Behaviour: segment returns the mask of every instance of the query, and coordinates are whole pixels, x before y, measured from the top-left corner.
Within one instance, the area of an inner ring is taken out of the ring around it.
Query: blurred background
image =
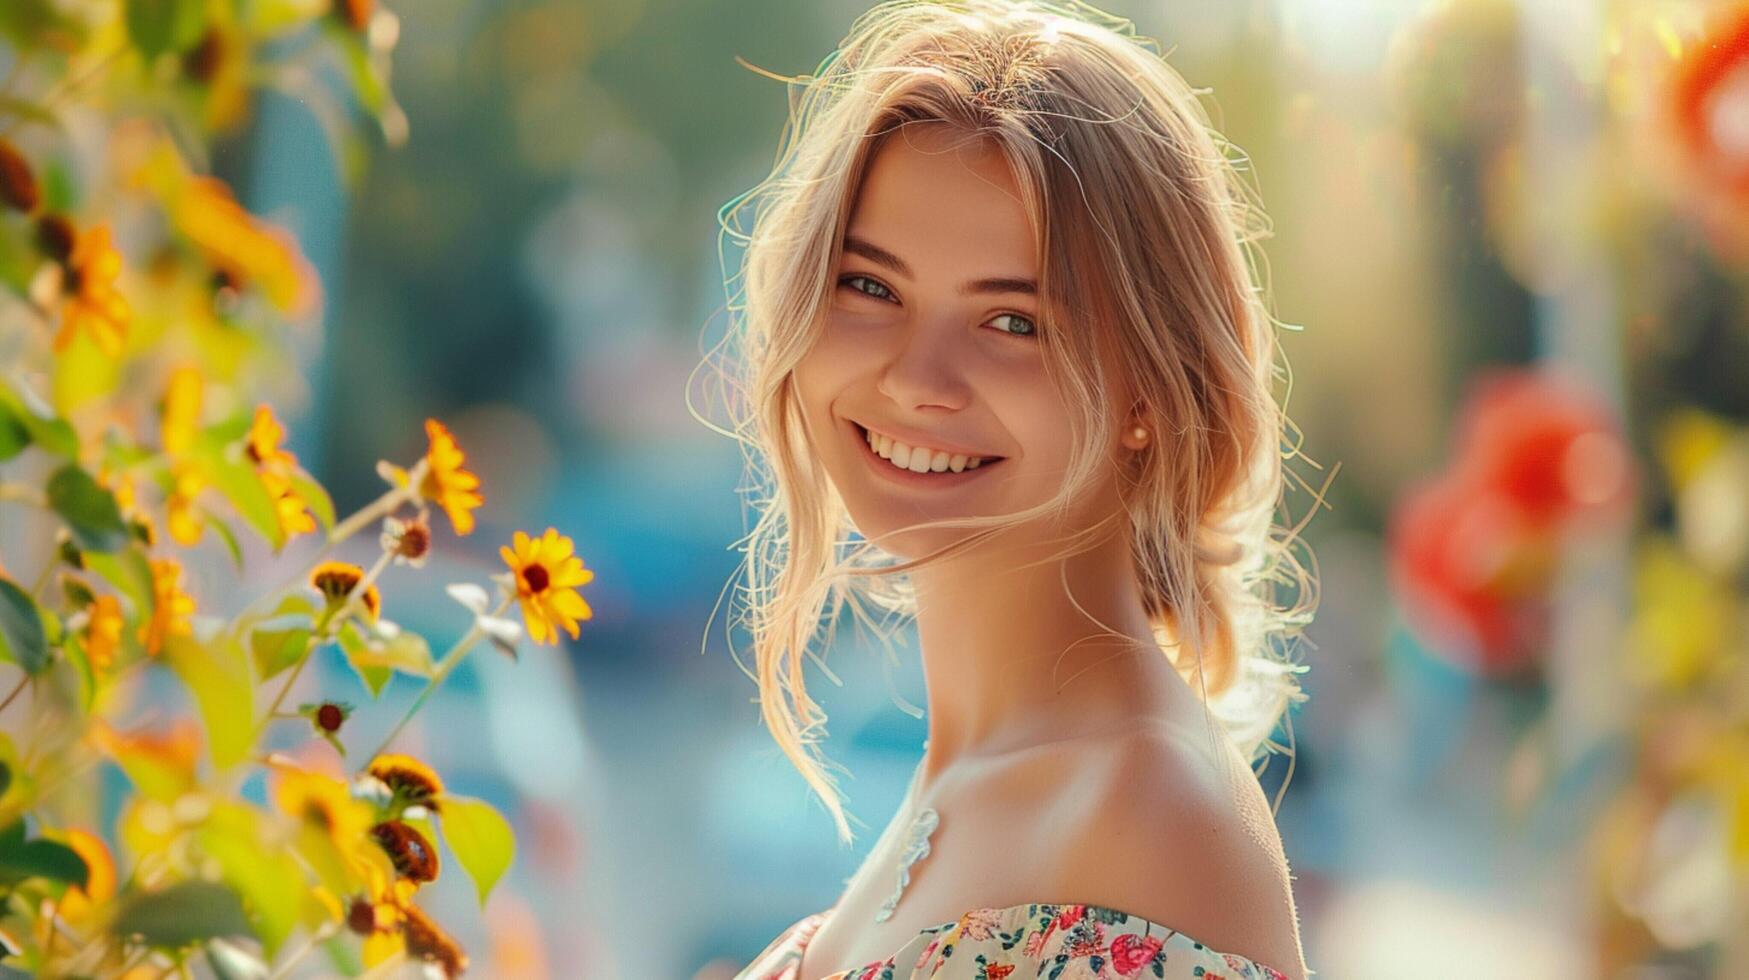
[[[1308,694],[1263,775],[1295,875],[1307,963],[1322,976],[1749,977],[1749,315],[1749,5],[1699,0],[1245,0],[1200,4],[1110,1],[1195,85],[1210,87],[1217,124],[1247,153],[1276,233],[1266,247],[1293,385],[1288,411],[1304,437],[1300,476],[1328,493],[1304,532],[1321,580],[1319,613],[1301,652]],[[788,103],[782,86],[735,61],[790,75],[811,71],[868,4],[843,0],[389,0],[399,17],[394,83],[408,131],[349,187],[322,131],[324,106],[268,95],[250,128],[211,160],[245,203],[296,233],[323,283],[322,341],[309,347],[305,386],[279,402],[295,451],[347,513],[380,494],[375,461],[417,456],[421,419],[444,418],[491,492],[476,536],[439,542],[443,581],[490,572],[511,529],[559,526],[597,572],[581,639],[506,659],[476,655],[411,728],[407,745],[446,761],[451,785],[504,806],[519,832],[519,861],[483,914],[459,878],[436,884],[434,900],[486,975],[728,979],[789,924],[832,903],[900,799],[927,734],[915,650],[891,660],[848,629],[810,686],[825,706],[859,847],[839,847],[829,818],[763,732],[752,683],[733,662],[720,606],[744,528],[739,450],[688,412],[689,376],[725,324],[717,209],[769,169]],[[434,592],[401,620],[442,634],[459,614]],[[310,685],[356,683],[336,659],[311,672]],[[1295,521],[1316,507],[1297,485],[1284,502]],[[410,701],[418,684],[398,676],[381,699]],[[231,574],[216,552],[195,579]]]

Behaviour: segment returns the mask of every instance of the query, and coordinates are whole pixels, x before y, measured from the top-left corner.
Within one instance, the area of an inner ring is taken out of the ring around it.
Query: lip
[[[1005,461],[1006,457],[991,459],[981,464],[975,469],[965,469],[957,473],[952,471],[919,473],[897,467],[888,460],[876,454],[868,442],[866,429],[855,421],[845,420],[848,435],[855,443],[862,458],[878,473],[887,479],[904,486],[912,487],[946,489],[956,487],[977,478]],[[937,447],[946,451],[947,446]]]

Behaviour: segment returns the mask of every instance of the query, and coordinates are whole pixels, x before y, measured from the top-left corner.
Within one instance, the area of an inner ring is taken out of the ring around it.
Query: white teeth
[[[975,469],[983,463],[985,458],[960,454],[951,454],[945,451],[911,446],[885,435],[865,430],[867,441],[872,451],[900,468],[919,473],[936,472],[961,472],[967,469]]]

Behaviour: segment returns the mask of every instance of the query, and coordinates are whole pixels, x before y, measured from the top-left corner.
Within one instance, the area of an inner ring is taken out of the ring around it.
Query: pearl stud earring
[[[1137,425],[1132,429],[1131,433],[1135,440],[1139,442],[1146,442],[1149,437],[1149,431],[1145,426]]]

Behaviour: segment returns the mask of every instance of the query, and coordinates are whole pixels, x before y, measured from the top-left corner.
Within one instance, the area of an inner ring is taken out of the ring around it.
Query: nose
[[[970,391],[963,375],[951,328],[944,325],[917,322],[902,331],[877,384],[878,391],[907,410],[934,407],[955,410],[964,409],[970,400]]]

